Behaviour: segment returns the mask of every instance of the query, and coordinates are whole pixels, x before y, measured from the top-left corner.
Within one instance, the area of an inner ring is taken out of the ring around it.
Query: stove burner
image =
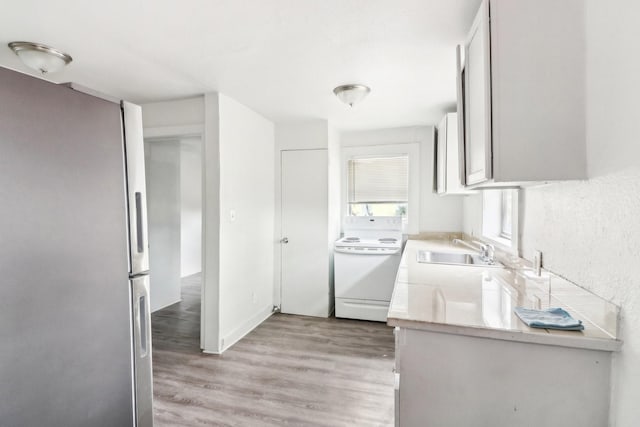
[[[359,242],[360,240],[360,238],[358,237],[347,237],[343,239],[343,240],[347,242]]]
[[[396,243],[397,241],[397,239],[393,238],[381,238],[377,240],[382,243]]]

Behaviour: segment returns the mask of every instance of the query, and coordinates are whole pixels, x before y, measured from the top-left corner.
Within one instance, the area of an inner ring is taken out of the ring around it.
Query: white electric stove
[[[336,317],[378,321],[386,321],[389,304],[401,256],[403,242],[401,217],[351,217],[345,217],[343,224],[344,237],[335,242],[334,252],[335,311]]]

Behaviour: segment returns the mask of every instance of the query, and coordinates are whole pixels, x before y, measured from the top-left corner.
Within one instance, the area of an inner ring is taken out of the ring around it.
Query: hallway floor
[[[382,323],[331,318],[327,319],[281,314],[274,315],[220,356],[203,354],[199,347],[200,297],[200,274],[183,279],[183,301],[152,314],[154,379],[154,410],[156,427],[173,426],[332,426],[393,426],[393,376],[394,340],[391,328]]]

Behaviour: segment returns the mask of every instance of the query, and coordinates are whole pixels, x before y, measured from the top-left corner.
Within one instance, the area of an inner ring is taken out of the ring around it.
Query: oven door
[[[335,292],[336,298],[361,299],[383,301],[390,301],[401,256],[401,250],[394,248],[337,248],[335,250],[334,266]]]

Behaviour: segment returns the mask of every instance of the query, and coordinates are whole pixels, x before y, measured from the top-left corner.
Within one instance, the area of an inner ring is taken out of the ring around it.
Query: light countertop
[[[417,263],[417,251],[422,250],[469,253],[469,249],[462,246],[455,246],[444,240],[409,240],[404,250],[388,312],[388,324],[393,326],[488,338],[607,351],[618,351],[622,344],[616,337],[619,308],[614,305],[566,280],[545,271],[541,277],[532,276],[531,270],[488,267]],[[529,328],[512,311],[517,306],[541,309],[552,307],[561,307],[568,311],[574,318],[582,320],[585,327],[584,331],[564,331]]]

